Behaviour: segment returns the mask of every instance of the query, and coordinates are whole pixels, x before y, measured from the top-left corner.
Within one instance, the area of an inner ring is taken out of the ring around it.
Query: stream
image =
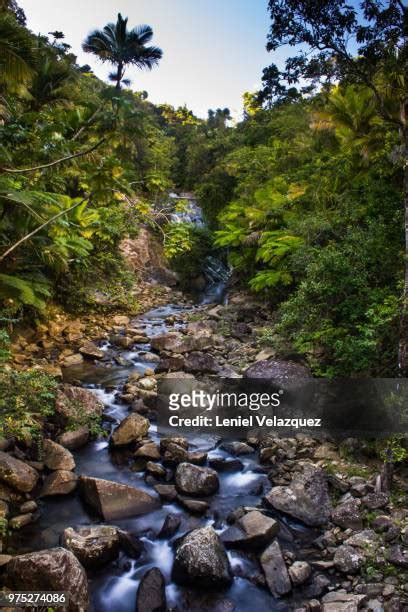
[[[209,499],[210,508],[204,517],[192,516],[178,505],[163,503],[160,509],[145,515],[112,522],[142,539],[144,549],[139,559],[132,559],[122,552],[118,560],[106,567],[90,574],[90,586],[93,608],[99,612],[134,612],[136,593],[141,578],[149,568],[159,567],[167,581],[166,593],[169,606],[181,610],[214,610],[219,608],[199,604],[198,608],[185,603],[191,595],[187,590],[172,583],[171,574],[174,541],[193,528],[211,524],[219,534],[228,526],[225,519],[229,512],[241,506],[260,506],[264,490],[269,490],[270,484],[254,453],[240,457],[242,468],[219,473],[220,490]],[[143,353],[150,350],[150,344],[142,344],[129,351],[123,350],[120,354],[130,365],[105,367],[88,363],[65,370],[66,382],[78,382],[94,392],[105,405],[105,415],[115,426],[129,414],[128,406],[120,403],[115,399],[127,377],[135,370],[142,372],[148,367],[154,369],[157,364],[143,361]],[[62,497],[49,497],[40,501],[41,515],[37,522],[28,526],[16,533],[14,545],[19,551],[48,548],[59,545],[61,532],[68,527],[101,523],[100,519],[83,505],[78,492]],[[135,486],[155,495],[154,488],[146,483],[144,477],[145,461],[135,462],[131,452],[111,449],[106,439],[99,438],[74,453],[77,474],[102,478]],[[273,598],[266,588],[253,584],[248,578],[259,573],[256,558],[237,551],[227,551],[235,577],[232,586],[221,595],[235,604],[235,611],[244,612],[259,610],[283,611],[294,609],[283,602]],[[145,330],[150,337],[168,331],[165,318],[177,315],[186,308],[171,304],[152,310],[132,322]],[[280,523],[280,538],[286,549],[294,549],[316,537],[312,530],[270,512]],[[208,460],[215,457],[236,458],[219,448],[222,440],[212,435],[198,435],[189,439],[190,449],[208,452]],[[172,539],[158,539],[157,535],[166,517],[169,513],[179,515],[182,520],[179,530]],[[158,442],[160,437],[153,422],[148,433],[151,439]]]
[[[160,508],[145,515],[111,522],[134,535],[143,543],[143,551],[137,560],[129,557],[122,551],[118,559],[102,569],[88,572],[93,610],[100,612],[131,612],[135,610],[136,593],[142,576],[152,567],[159,567],[165,578],[168,609],[202,612],[216,610],[222,612],[284,611],[293,609],[296,593],[296,588],[290,602],[275,599],[265,586],[256,583],[261,572],[255,555],[239,551],[227,551],[235,579],[230,587],[212,594],[177,586],[171,578],[175,541],[192,529],[211,524],[219,534],[228,527],[226,516],[240,506],[261,507],[263,493],[269,490],[270,484],[265,470],[259,463],[256,451],[240,457],[231,470],[219,472],[220,486],[218,492],[208,499],[209,508],[203,517],[193,516],[177,503],[162,503]],[[144,373],[146,368],[156,369],[157,363],[145,361],[143,354],[150,352],[150,343],[136,345],[131,349],[115,349],[116,361],[107,366],[87,361],[64,370],[64,381],[90,388],[105,405],[105,419],[113,428],[129,414],[129,407],[117,399],[123,385],[133,371]],[[13,538],[13,547],[21,552],[44,549],[60,545],[60,538],[64,528],[101,523],[101,519],[82,503],[77,491],[69,495],[50,497],[39,500],[41,514],[37,521],[16,532]],[[131,451],[113,449],[102,436],[74,452],[77,474],[101,478],[135,486],[156,496],[153,486],[145,481],[145,460],[135,460]],[[203,304],[225,302],[228,268],[211,255],[204,263],[204,272],[208,283],[205,291],[199,296],[198,304],[170,304],[156,308],[132,320],[131,325],[143,329],[149,338],[184,327],[182,316],[195,311]],[[269,515],[279,520],[280,530],[278,538],[287,550],[299,551],[316,537],[315,531],[271,511]],[[212,434],[189,437],[189,450],[208,452],[208,458],[238,459],[219,447],[223,441]],[[157,536],[168,514],[177,514],[182,520],[176,535],[169,539],[161,539]],[[151,423],[149,437],[157,443],[160,439],[156,425]],[[194,203],[191,212],[197,223],[201,220]],[[165,320],[170,317],[176,320],[170,329]],[[108,341],[101,347],[107,351],[112,348]],[[182,220],[189,214],[184,212]]]

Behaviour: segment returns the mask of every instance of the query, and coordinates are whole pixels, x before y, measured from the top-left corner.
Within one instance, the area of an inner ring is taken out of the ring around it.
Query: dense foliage
[[[211,247],[211,234],[185,223],[171,223],[166,210],[169,190],[196,191],[214,237],[213,246],[225,249],[239,278],[268,301],[276,313],[276,324],[267,336],[282,353],[301,353],[319,375],[391,375],[396,373],[404,261],[404,153],[401,143],[401,106],[406,98],[406,47],[401,44],[401,3],[389,2],[389,11],[383,12],[377,2],[364,2],[366,29],[361,29],[360,14],[338,0],[325,4],[319,23],[310,31],[313,3],[269,2],[272,24],[267,46],[271,51],[286,43],[309,45],[312,54],[289,60],[283,73],[273,65],[263,71],[263,90],[244,94],[244,119],[233,125],[228,108],[210,110],[206,120],[196,117],[189,109],[150,104],[145,93],[123,89],[126,64],[150,68],[162,57],[160,49],[145,46],[152,39],[151,27],[128,29],[126,20],[119,15],[118,21],[90,34],[83,47],[114,66],[114,88],[98,80],[87,66],[78,66],[60,31],[48,38],[35,36],[24,26],[24,17],[14,3],[1,3],[0,75],[0,295],[4,318],[20,313],[22,307],[42,310],[50,299],[58,299],[75,311],[96,303],[88,288],[100,293],[109,284],[118,304],[124,303],[132,281],[117,248],[122,237],[137,233],[140,223],[147,223],[164,237],[165,253],[185,277],[193,277]],[[362,51],[358,61],[341,41],[350,34],[356,35]],[[299,79],[312,79],[302,90],[294,86]],[[326,36],[326,49],[320,54],[321,37]]]

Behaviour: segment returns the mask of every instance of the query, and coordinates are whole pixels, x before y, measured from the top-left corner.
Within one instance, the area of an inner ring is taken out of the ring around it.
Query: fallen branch
[[[84,151],[78,152],[66,157],[50,162],[46,164],[30,168],[22,169],[18,169],[4,168],[0,169],[4,172],[13,173],[26,173],[44,169],[57,165],[66,161],[86,155],[90,153],[99,147],[106,139],[106,137],[104,137],[94,145],[88,149]]]
[[[11,253],[16,249],[23,243],[28,240],[48,225],[62,216],[70,212],[87,200],[89,197],[84,198],[69,208],[58,213],[39,226],[31,232],[20,239],[0,256],[0,261],[2,261]]]

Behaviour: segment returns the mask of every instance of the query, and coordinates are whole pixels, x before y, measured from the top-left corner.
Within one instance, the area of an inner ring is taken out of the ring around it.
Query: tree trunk
[[[403,303],[402,304],[400,324],[399,349],[399,372],[401,377],[408,377],[408,126],[407,122],[408,116],[408,102],[406,99],[401,106],[401,121],[402,125],[401,134],[401,152],[403,164],[403,190],[404,212],[405,248],[405,254],[404,267],[405,269],[404,278]]]
[[[117,74],[116,87],[115,85],[116,90],[120,90],[121,88],[121,81],[123,77],[123,63],[121,62],[119,62],[117,70]]]

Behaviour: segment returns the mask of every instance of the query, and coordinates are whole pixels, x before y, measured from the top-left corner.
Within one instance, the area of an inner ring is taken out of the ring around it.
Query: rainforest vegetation
[[[89,65],[79,66],[62,31],[43,36],[33,35],[18,4],[2,0],[0,18],[0,286],[2,336],[21,317],[47,318],[47,307],[56,302],[75,312],[95,307],[90,289],[109,285],[119,307],[127,304],[127,290],[134,281],[117,247],[121,239],[147,224],[164,239],[166,252],[176,267],[181,254],[190,251],[192,262],[199,262],[202,252],[220,248],[232,265],[236,279],[269,302],[276,321],[269,333],[275,344],[305,357],[317,375],[396,375],[406,332],[404,309],[404,200],[407,189],[407,82],[406,7],[394,0],[385,3],[367,0],[358,11],[340,1],[323,3],[318,18],[309,13],[308,2],[269,2],[272,24],[267,43],[271,52],[287,42],[301,53],[289,59],[283,71],[272,65],[264,70],[262,90],[243,94],[244,114],[238,122],[232,121],[228,109],[209,110],[207,119],[197,118],[190,109],[151,104],[148,94],[126,80],[126,66],[160,70],[161,49],[151,45],[153,33],[149,26],[131,28],[124,16],[87,36],[82,48],[112,66],[111,85],[96,78]],[[195,191],[208,220],[208,231],[169,222],[166,212],[169,191]]]

